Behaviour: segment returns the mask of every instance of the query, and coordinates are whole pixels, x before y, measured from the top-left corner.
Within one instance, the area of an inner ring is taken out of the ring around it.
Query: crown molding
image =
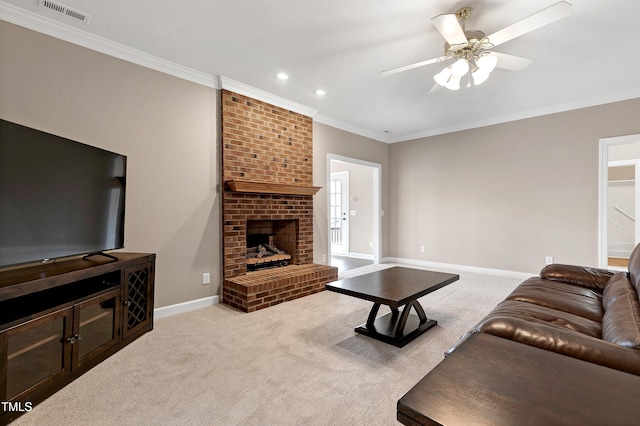
[[[493,117],[488,119],[465,123],[453,126],[439,128],[427,131],[410,134],[402,135],[398,137],[389,139],[387,143],[397,143],[468,130],[533,118],[603,105],[611,103],[627,101],[633,99],[640,98],[640,86],[636,86],[622,92],[616,92],[597,97],[588,98],[566,103],[554,105],[542,108],[528,110],[510,114]]]
[[[151,69],[198,84],[217,89],[217,80],[213,76],[126,46],[92,34],[69,25],[0,1],[0,19],[7,22],[74,44],[114,57]]]
[[[218,78],[218,86],[219,88],[243,95],[291,111],[313,118],[318,114],[318,110],[292,101],[237,81],[221,75]]]
[[[393,142],[393,139],[386,137],[375,132],[370,131],[345,123],[322,114],[319,114],[313,119],[317,122],[323,124],[351,133],[371,139],[381,142],[385,143],[389,143]]]

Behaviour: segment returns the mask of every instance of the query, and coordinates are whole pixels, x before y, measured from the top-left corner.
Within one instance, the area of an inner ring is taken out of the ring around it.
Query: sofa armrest
[[[573,265],[553,264],[543,268],[540,274],[541,278],[554,281],[558,281],[580,286],[602,292],[606,284],[609,280],[616,272],[604,269],[578,266]]]

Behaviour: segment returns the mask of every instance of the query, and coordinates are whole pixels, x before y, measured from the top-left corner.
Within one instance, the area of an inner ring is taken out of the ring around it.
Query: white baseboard
[[[607,245],[607,253],[608,257],[628,259],[635,247],[635,245],[633,242],[615,241],[610,241]]]
[[[500,277],[520,279],[527,279],[533,276],[538,276],[540,273],[530,273],[504,270],[485,268],[462,265],[419,260],[403,258],[387,257],[382,259],[381,263],[399,263],[430,268],[443,269],[448,271],[459,272],[473,273],[485,275],[491,275]]]
[[[608,250],[608,257],[611,258],[629,259],[632,252],[631,251],[619,250]]]
[[[162,318],[210,306],[219,303],[219,296],[215,295],[217,296],[213,296],[194,300],[180,303],[163,307],[154,309],[154,319]]]
[[[366,254],[353,252],[349,252],[348,257],[360,259],[371,260],[375,259],[373,258],[375,257],[371,254]]]

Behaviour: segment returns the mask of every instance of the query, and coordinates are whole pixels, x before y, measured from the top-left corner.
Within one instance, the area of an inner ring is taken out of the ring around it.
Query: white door
[[[347,255],[349,251],[348,246],[349,237],[348,194],[348,171],[331,173],[330,190],[330,233],[331,255]]]

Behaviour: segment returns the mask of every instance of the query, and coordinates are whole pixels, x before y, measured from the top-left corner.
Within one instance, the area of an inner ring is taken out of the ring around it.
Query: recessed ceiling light
[[[276,75],[277,78],[281,80],[286,80],[290,77],[285,73],[283,72],[278,72]]]
[[[323,96],[326,95],[326,91],[322,89],[316,89],[314,93],[319,96]]]

